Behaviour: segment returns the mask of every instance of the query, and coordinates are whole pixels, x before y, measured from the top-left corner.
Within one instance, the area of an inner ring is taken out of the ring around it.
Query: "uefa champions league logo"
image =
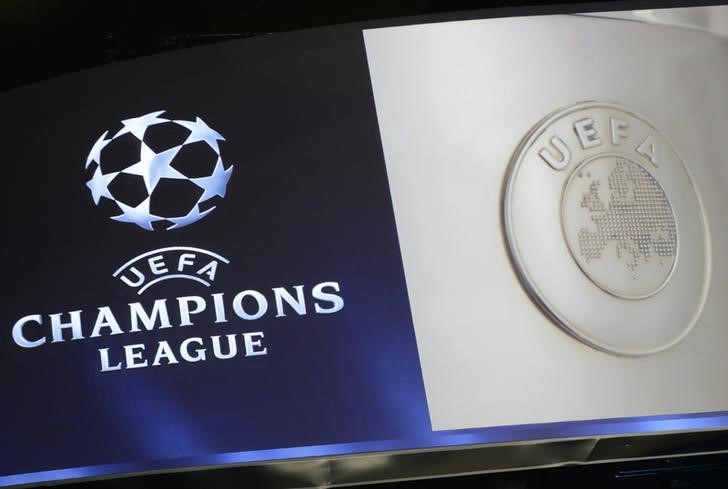
[[[164,110],[121,121],[122,127],[111,136],[109,131],[104,132],[93,145],[85,165],[90,177],[86,184],[96,206],[112,209],[112,220],[134,224],[148,231],[176,229],[196,222],[214,210],[216,201],[223,197],[234,167],[223,163],[218,142],[225,139],[198,117],[193,121],[160,117]],[[89,318],[82,309],[46,315],[32,313],[19,318],[12,327],[12,339],[20,348],[37,348],[48,344],[103,336],[145,332],[150,339],[161,329],[206,324],[235,323],[294,316],[335,314],[344,307],[340,284],[335,280],[306,285],[300,278],[291,286],[280,285],[258,290],[242,284],[231,290],[201,295],[186,294],[173,299],[153,297],[149,300],[132,302],[117,298],[108,305],[91,307]],[[248,358],[267,355],[265,330],[191,337],[180,340],[162,339],[141,342],[136,335],[133,343],[97,348],[100,372],[111,372],[129,369],[150,368],[240,357]],[[220,270],[232,261],[221,254],[184,243],[176,243],[150,251],[143,251],[116,268],[112,275],[123,286],[139,295],[170,280],[192,282],[211,288]],[[142,247],[145,240],[138,240]]]
[[[233,165],[225,165],[220,154],[219,142],[225,138],[198,117],[193,121],[160,118],[164,110],[121,121],[123,127],[111,137],[106,130],[94,144],[86,160],[85,169],[95,166],[92,176],[86,184],[97,207],[103,199],[108,199],[116,205],[119,213],[110,217],[114,220],[134,224],[148,231],[159,229],[171,230],[183,227],[200,220],[215,209],[214,202],[224,197],[233,169]]]

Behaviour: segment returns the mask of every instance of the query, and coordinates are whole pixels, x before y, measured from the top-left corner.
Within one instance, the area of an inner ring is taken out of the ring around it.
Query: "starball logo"
[[[154,223],[163,222],[167,224],[164,229],[169,230],[183,227],[202,219],[215,209],[215,205],[207,205],[215,197],[224,197],[233,169],[232,164],[226,167],[220,155],[219,141],[224,141],[224,137],[198,117],[195,121],[173,120],[160,117],[165,111],[160,111],[121,121],[123,127],[108,139],[109,131],[104,132],[93,146],[86,160],[86,169],[95,164],[95,170],[87,185],[97,206],[102,198],[110,199],[118,206],[120,213],[110,218],[119,221],[133,224],[152,232]],[[189,211],[181,215],[166,215],[152,211],[152,205],[169,197],[163,194],[165,180],[177,182],[176,189],[193,198]],[[134,184],[134,180],[138,180],[140,198],[130,202],[133,197],[123,197],[125,184],[129,187]],[[197,150],[197,158],[192,160],[192,165],[183,166],[186,154]],[[115,146],[125,146],[132,151],[114,152]]]
[[[12,328],[12,338],[19,347],[33,349],[83,340],[101,343],[107,337],[128,334],[139,340],[116,348],[98,344],[98,367],[101,373],[244,357],[266,357],[269,352],[264,329],[249,330],[254,321],[319,314],[328,315],[341,311],[344,306],[340,282],[332,280],[308,284],[304,280],[294,285],[267,288],[242,286],[236,290],[126,303],[123,307],[104,305],[64,312],[32,313],[17,320]],[[165,233],[197,222],[210,214],[225,196],[234,166],[223,162],[220,143],[226,139],[198,116],[194,121],[161,117],[165,110],[121,120],[121,127],[115,132],[106,131],[93,143],[84,167],[90,175],[86,183],[94,206],[112,208],[110,219],[148,231]],[[221,254],[185,243],[174,244],[142,253],[112,268],[110,275],[122,288],[140,296],[150,290],[161,292],[168,281],[182,281],[193,287],[213,287],[220,268],[232,261]],[[212,334],[154,341],[154,336],[170,328],[194,328],[189,331],[212,330]]]

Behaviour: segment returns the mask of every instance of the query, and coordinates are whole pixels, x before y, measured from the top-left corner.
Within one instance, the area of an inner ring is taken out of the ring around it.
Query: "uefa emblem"
[[[656,353],[671,347],[686,336],[699,317],[707,293],[710,265],[708,230],[698,194],[679,155],[666,138],[642,116],[615,104],[590,102],[574,105],[549,116],[534,127],[514,155],[506,180],[503,205],[505,234],[515,268],[524,286],[533,299],[550,318],[574,337],[602,351],[620,356],[642,356]]]

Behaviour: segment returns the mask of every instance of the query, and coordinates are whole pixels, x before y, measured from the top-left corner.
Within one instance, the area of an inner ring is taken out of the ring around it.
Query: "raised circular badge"
[[[615,355],[638,356],[653,354],[673,346],[688,333],[699,317],[707,292],[710,264],[708,231],[699,197],[685,166],[669,141],[641,116],[615,104],[590,102],[575,105],[550,115],[533,128],[515,154],[508,171],[504,195],[504,227],[514,266],[526,290],[549,317],[570,334],[593,347]]]

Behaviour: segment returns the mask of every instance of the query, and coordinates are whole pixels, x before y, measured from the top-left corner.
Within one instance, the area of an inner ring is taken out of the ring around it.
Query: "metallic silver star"
[[[221,158],[218,159],[212,175],[208,177],[193,178],[189,179],[204,190],[203,195],[199,198],[199,202],[202,202],[215,196],[225,197],[226,188],[232,173],[233,167],[231,166],[225,171]]]
[[[94,144],[90,151],[86,161],[85,168],[88,168],[91,163],[95,162],[100,165],[100,154],[102,150],[112,139],[105,139],[108,134],[108,131],[105,131],[101,136]]]
[[[174,224],[166,229],[170,230],[175,228],[182,227],[195,222],[200,219],[204,217],[215,209],[215,206],[212,207],[203,212],[199,212],[199,205],[195,205],[193,209],[185,216],[167,219]]]
[[[173,159],[179,151],[181,146],[174,147],[157,154],[144,143],[142,141],[140,161],[123,170],[122,173],[142,176],[144,180],[148,193],[151,194],[161,178],[180,179],[188,179],[187,177],[172,167],[171,163]]]
[[[127,133],[131,133],[140,140],[143,140],[144,134],[146,130],[149,126],[166,122],[170,120],[157,117],[165,112],[164,110],[143,115],[135,118],[123,120],[121,121],[124,127],[117,132],[114,136],[115,138]]]
[[[119,172],[114,172],[103,175],[100,168],[98,165],[92,177],[86,184],[86,185],[91,191],[94,202],[97,206],[101,197],[105,197],[114,200],[114,198],[108,188],[109,183],[117,176]]]
[[[119,201],[116,201],[122,211],[122,214],[116,216],[112,216],[111,218],[118,221],[136,224],[146,230],[153,231],[152,222],[163,220],[164,218],[150,214],[150,197],[148,197],[135,207],[130,207]]]
[[[188,128],[191,132],[191,133],[183,144],[187,144],[199,141],[204,141],[214,149],[219,156],[220,151],[217,140],[226,140],[223,136],[208,126],[203,120],[196,116],[196,121],[175,120],[174,122]]]

